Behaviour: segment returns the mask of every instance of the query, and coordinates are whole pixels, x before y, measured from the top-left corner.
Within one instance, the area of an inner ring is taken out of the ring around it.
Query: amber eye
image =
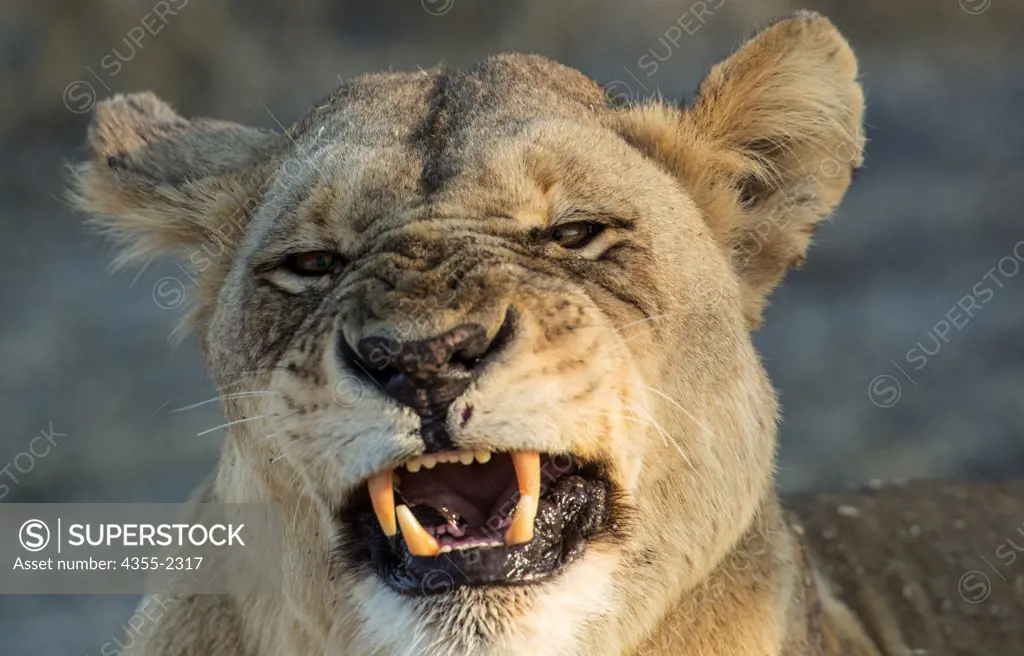
[[[292,272],[301,276],[322,276],[333,272],[340,265],[341,259],[338,254],[328,251],[313,251],[309,252],[290,255],[285,259],[285,267]]]
[[[572,249],[581,248],[587,244],[603,230],[604,226],[598,223],[581,221],[563,224],[555,227],[550,231],[550,239],[565,248]]]

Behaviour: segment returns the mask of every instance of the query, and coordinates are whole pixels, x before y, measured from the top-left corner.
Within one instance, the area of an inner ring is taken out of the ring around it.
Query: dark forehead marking
[[[509,54],[491,57],[463,71],[441,70],[435,74],[425,102],[426,110],[423,120],[412,130],[408,143],[422,158],[419,189],[427,199],[435,194],[465,166],[469,151],[499,134],[514,130],[535,118],[550,117],[592,120],[596,112],[606,107],[604,93],[598,85],[579,72],[538,56]]]
[[[419,184],[421,192],[428,197],[439,191],[452,165],[445,155],[450,149],[455,129],[456,100],[455,95],[456,73],[446,70],[434,77],[434,84],[428,95],[427,113],[423,120],[410,136],[410,146],[422,153],[423,159]]]
[[[494,137],[513,132],[539,118],[557,118],[595,122],[607,105],[600,87],[581,73],[541,57],[513,53],[493,56],[461,72],[443,68],[413,73],[382,73],[367,75],[345,82],[319,103],[288,132],[299,144],[328,139],[372,149],[376,147],[397,147],[408,155],[385,183],[391,194],[419,196],[411,201],[428,205],[464,169],[477,149],[486,148]]]

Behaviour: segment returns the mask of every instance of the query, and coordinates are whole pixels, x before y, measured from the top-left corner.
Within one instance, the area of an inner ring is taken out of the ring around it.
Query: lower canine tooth
[[[428,533],[415,517],[407,505],[401,505],[396,508],[397,518],[404,539],[411,554],[420,557],[434,557],[440,553],[440,546],[436,539]]]
[[[533,539],[534,531],[534,523],[537,511],[537,498],[529,495],[523,495],[520,499],[513,516],[512,523],[505,535],[505,544],[509,546],[527,543]]]
[[[523,496],[531,496],[536,500],[540,495],[541,480],[540,461],[540,454],[536,452],[514,452],[511,456],[518,480],[519,493]]]
[[[390,537],[396,535],[397,531],[393,489],[392,484],[392,471],[386,471],[375,475],[368,480],[368,488],[373,508],[383,531]]]

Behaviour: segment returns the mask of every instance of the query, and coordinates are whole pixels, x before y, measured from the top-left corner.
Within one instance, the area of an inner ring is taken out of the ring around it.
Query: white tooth
[[[414,473],[419,471],[422,467],[422,463],[420,459],[416,459],[406,463],[406,467],[409,471]]]
[[[433,469],[437,464],[437,458],[433,456],[424,456],[421,458],[423,467],[427,469]]]
[[[434,557],[439,553],[440,547],[436,539],[428,533],[415,517],[407,505],[400,505],[395,508],[398,523],[401,529],[404,541],[412,555],[422,557]]]
[[[534,535],[534,523],[538,508],[536,498],[528,495],[521,496],[513,516],[512,523],[505,535],[505,544],[511,546],[530,542]]]
[[[488,462],[491,458],[492,453],[488,450],[476,450],[474,453],[476,460],[482,464]]]
[[[471,451],[463,451],[458,455],[460,462],[464,465],[471,465],[474,461],[474,453]]]
[[[541,478],[540,454],[536,452],[516,452],[511,455],[516,473],[520,494],[524,496],[530,496],[536,501],[540,496]]]
[[[443,554],[445,553],[449,553],[452,551],[452,547],[447,545],[441,547],[439,553]]]

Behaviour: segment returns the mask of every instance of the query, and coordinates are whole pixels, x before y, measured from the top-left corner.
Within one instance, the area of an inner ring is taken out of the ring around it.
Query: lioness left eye
[[[321,276],[329,274],[339,266],[341,259],[338,254],[328,251],[314,251],[290,255],[286,259],[284,265],[291,272],[301,276]]]
[[[592,222],[581,221],[563,224],[555,227],[550,231],[550,239],[565,248],[573,249],[577,249],[586,245],[602,231],[604,226],[600,224]]]

